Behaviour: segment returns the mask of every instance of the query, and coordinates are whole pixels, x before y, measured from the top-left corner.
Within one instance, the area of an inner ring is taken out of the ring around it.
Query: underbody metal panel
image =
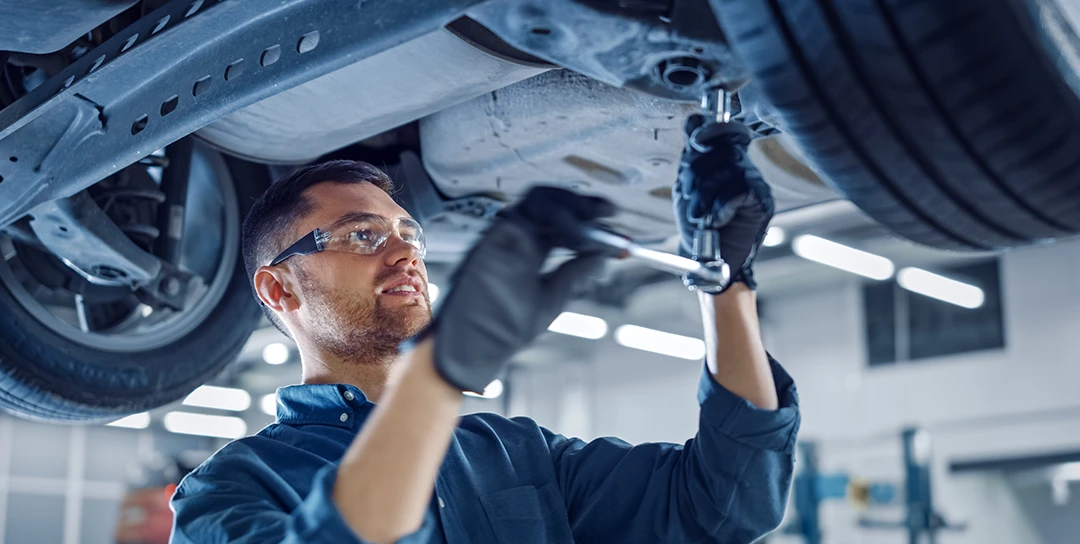
[[[246,107],[219,120],[198,132],[201,138],[233,154],[266,163],[307,163],[326,153],[412,121],[446,107],[500,88],[543,72],[546,68],[518,64],[492,56],[476,48],[444,29],[440,29]]]
[[[652,97],[640,92],[613,87],[564,69],[547,73],[444,110],[420,120],[422,156],[427,171],[443,193],[452,197],[481,192],[495,193],[511,198],[519,196],[532,184],[548,183],[610,198],[625,211],[617,220],[624,232],[638,236],[665,235],[671,230],[670,187],[674,179],[683,142],[682,126],[686,115],[694,111],[695,105]]]
[[[614,221],[622,232],[645,240],[662,238],[674,233],[670,196],[684,142],[683,124],[687,116],[699,110],[697,105],[653,97],[636,91],[613,87],[567,70],[554,70],[425,117],[420,121],[421,155],[428,173],[441,192],[453,198],[482,192],[510,198],[521,196],[530,185],[544,182],[610,198],[624,211]],[[750,155],[774,188],[780,212],[836,197],[834,193],[791,153],[791,144],[781,137],[755,139]]]

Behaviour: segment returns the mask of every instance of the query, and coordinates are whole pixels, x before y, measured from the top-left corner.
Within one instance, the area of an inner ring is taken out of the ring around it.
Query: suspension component
[[[37,237],[48,250],[59,257],[65,264],[92,284],[104,286],[125,286],[137,291],[150,302],[179,310],[184,308],[189,290],[198,288],[202,283],[201,279],[157,258],[138,247],[93,200],[85,191],[72,197],[50,201],[36,208],[30,225]]]
[[[166,147],[166,155],[168,167],[163,169],[160,187],[163,195],[158,212],[157,230],[162,235],[157,238],[154,248],[154,253],[166,262],[173,264],[179,263],[180,253],[191,160],[194,146],[194,140],[188,136]]]

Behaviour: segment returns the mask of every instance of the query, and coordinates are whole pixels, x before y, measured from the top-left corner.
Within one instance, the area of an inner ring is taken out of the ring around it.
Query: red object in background
[[[173,515],[168,503],[177,486],[171,483],[164,487],[154,487],[131,490],[125,496],[122,502],[115,538],[116,544],[168,544],[173,520]]]

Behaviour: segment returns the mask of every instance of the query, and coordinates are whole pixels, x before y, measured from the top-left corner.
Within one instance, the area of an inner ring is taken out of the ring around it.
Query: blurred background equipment
[[[965,525],[949,524],[935,508],[933,499],[931,473],[931,437],[926,431],[911,428],[902,430],[903,460],[903,480],[900,485],[890,482],[873,482],[843,473],[823,474],[818,472],[817,448],[813,442],[805,441],[798,444],[802,469],[796,477],[793,489],[796,518],[784,532],[801,535],[807,544],[821,544],[826,541],[819,517],[821,502],[832,499],[847,499],[852,508],[865,513],[858,518],[858,526],[865,529],[900,530],[905,531],[908,544],[933,544],[939,541],[938,534],[945,530],[963,531]],[[904,506],[904,515],[897,521],[887,520],[874,513],[879,507],[897,501],[897,487],[903,490],[901,499]]]
[[[186,451],[174,456],[166,457],[156,453],[143,460],[137,467],[133,467],[128,489],[122,500],[115,533],[115,544],[168,544],[174,516],[168,504],[181,479],[205,459],[205,452]]]
[[[872,506],[887,505],[896,499],[896,487],[890,482],[872,482],[844,473],[823,474],[819,472],[816,445],[809,441],[803,441],[798,444],[798,464],[800,468],[794,479],[791,499],[794,503],[795,517],[787,526],[781,528],[785,533],[801,535],[807,544],[821,544],[825,541],[819,516],[822,501],[847,499],[853,509],[866,510]]]

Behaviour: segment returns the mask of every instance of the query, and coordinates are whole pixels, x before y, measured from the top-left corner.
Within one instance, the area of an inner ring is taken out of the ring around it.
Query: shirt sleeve
[[[329,465],[316,473],[311,491],[291,512],[278,498],[294,494],[267,466],[254,457],[228,455],[212,459],[185,478],[172,498],[171,505],[175,515],[170,543],[175,544],[226,542],[240,544],[275,542],[294,544],[344,543],[368,544],[354,533],[342,517],[332,498],[337,475],[337,465]],[[426,512],[422,526],[418,531],[398,540],[398,544],[422,544],[431,541],[435,523],[431,512]]]
[[[648,443],[635,446],[614,438],[602,438],[587,442],[544,431],[552,453],[558,481],[562,490],[576,542],[621,542],[750,543],[779,525],[784,513],[793,472],[795,440],[800,420],[796,390],[792,379],[770,356],[770,363],[780,402],[778,410],[762,410],[720,386],[706,369],[700,381],[698,398],[701,406],[698,434],[684,444]]]

